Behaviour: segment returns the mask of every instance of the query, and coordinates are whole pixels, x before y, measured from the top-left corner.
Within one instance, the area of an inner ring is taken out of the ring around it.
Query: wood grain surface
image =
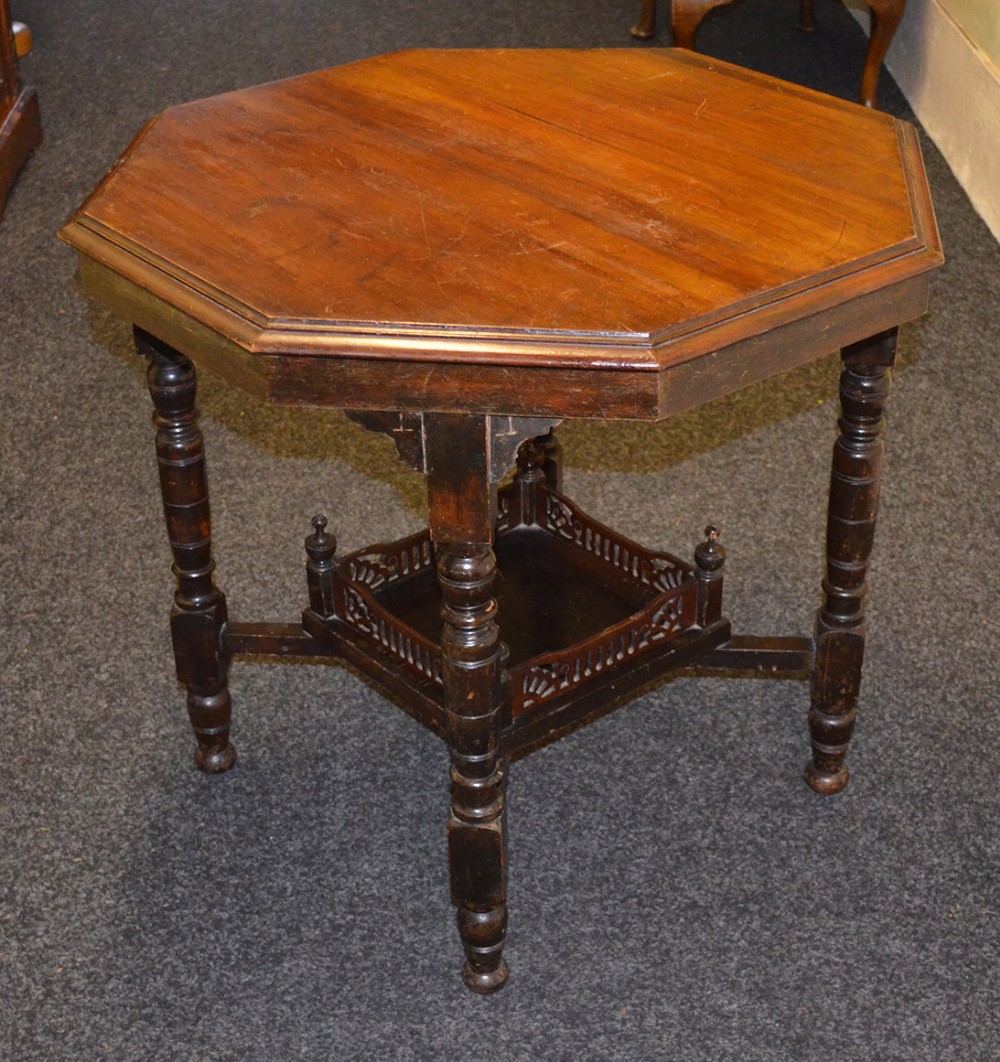
[[[617,50],[416,51],[397,53],[173,108],[151,122],[62,234],[81,254],[251,352],[655,371],[901,284],[900,318],[914,315],[913,280],[940,263],[941,256],[915,135],[896,119],[685,51]]]

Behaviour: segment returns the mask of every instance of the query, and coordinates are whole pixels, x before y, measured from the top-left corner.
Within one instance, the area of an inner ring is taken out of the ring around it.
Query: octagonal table
[[[172,108],[151,121],[61,235],[78,250],[85,290],[134,324],[139,351],[149,359],[163,500],[177,581],[172,627],[177,673],[186,690],[201,769],[220,773],[234,764],[227,675],[233,657],[341,658],[358,667],[449,743],[451,761],[450,872],[471,989],[489,993],[507,979],[504,797],[508,758],[554,738],[645,682],[672,671],[772,673],[810,677],[813,754],[806,778],[821,793],[842,789],[861,675],[865,578],[877,507],[883,416],[898,324],[924,312],[930,271],[942,261],[915,133],[906,123],[686,51],[407,51]],[[712,527],[689,562],[639,546],[590,518],[561,493],[554,426],[565,417],[657,420],[840,348],[842,414],[833,458],[823,599],[814,638],[734,636],[721,608],[723,549]],[[428,531],[340,557],[322,516],[306,540],[308,607],[293,623],[233,622],[214,579],[203,443],[197,424],[194,362],[272,404],[337,407],[394,439],[401,455],[428,476]]]

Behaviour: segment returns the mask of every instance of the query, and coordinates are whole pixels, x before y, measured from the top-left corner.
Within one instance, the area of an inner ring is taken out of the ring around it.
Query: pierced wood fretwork
[[[522,519],[517,495],[508,489],[499,492],[497,502],[497,519],[495,527],[495,532],[498,536],[516,527],[521,525]]]
[[[368,637],[418,678],[441,687],[442,681],[440,648],[400,622],[360,589],[349,584],[341,584],[338,595],[340,618],[354,630]]]
[[[347,556],[340,562],[335,579],[335,611],[340,620],[359,633],[370,639],[400,663],[419,680],[442,685],[440,647],[401,622],[375,599],[373,592],[435,568],[434,551],[427,532],[423,531],[394,543],[376,545]]]
[[[674,558],[646,550],[586,516],[561,495],[546,492],[541,526],[584,550],[589,554],[630,578],[661,593],[678,588],[691,574],[692,569]]]
[[[694,600],[691,594],[678,591],[665,598],[658,598],[626,622],[602,632],[562,653],[552,654],[541,660],[534,659],[512,671],[513,701],[512,713],[515,717],[573,689],[606,670],[642,653],[691,626],[694,614]]]
[[[344,567],[350,582],[360,584],[372,591],[434,567],[434,562],[432,545],[426,531],[391,545],[379,545],[345,558]]]

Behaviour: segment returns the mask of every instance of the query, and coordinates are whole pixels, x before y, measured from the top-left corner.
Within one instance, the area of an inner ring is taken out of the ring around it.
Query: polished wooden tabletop
[[[408,50],[172,108],[151,121],[62,234],[84,258],[84,278],[95,294],[153,331],[214,333],[232,345],[229,352],[493,367],[653,374],[728,349],[738,362],[757,357],[758,337],[800,323],[782,342],[790,353],[748,375],[764,375],[918,315],[926,303],[927,273],[942,259],[913,128],[894,118],[683,50]],[[661,415],[678,406],[659,397],[607,415]],[[260,388],[276,400],[298,400],[267,383]],[[244,358],[240,373],[257,371]]]

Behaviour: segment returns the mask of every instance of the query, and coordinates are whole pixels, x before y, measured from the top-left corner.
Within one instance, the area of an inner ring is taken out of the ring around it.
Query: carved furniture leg
[[[642,7],[639,19],[631,31],[632,36],[641,39],[649,39],[655,35],[656,25],[656,0],[642,0]]]
[[[859,92],[860,102],[869,107],[876,107],[877,84],[881,67],[904,11],[905,0],[865,0],[871,11],[871,34]],[[678,47],[694,50],[697,29],[707,13],[714,8],[733,0],[672,0],[670,17],[674,43]],[[641,14],[631,33],[636,38],[647,39],[655,35],[657,7],[656,0],[642,0]],[[814,32],[817,27],[813,0],[800,0],[798,20],[798,29],[804,32]]]
[[[209,773],[223,773],[235,763],[236,751],[229,739],[231,711],[228,683],[229,658],[222,652],[221,637],[227,618],[225,597],[214,584],[209,502],[202,433],[197,424],[195,367],[185,356],[138,328],[134,332],[138,352],[149,360],[148,385],[155,409],[156,445],[166,526],[173,555],[176,592],[170,619],[177,675],[187,690],[187,705],[197,744],[194,756],[198,768]]]
[[[496,621],[497,609],[493,594],[496,566],[491,546],[496,507],[494,490],[489,481],[489,417],[429,413],[425,417],[430,528],[437,552],[437,570],[443,598],[442,654],[445,704],[451,764],[451,813],[448,825],[449,860],[452,898],[467,959],[461,974],[468,988],[485,995],[502,987],[509,971],[501,954],[506,940],[507,916],[505,886],[505,764],[500,746],[504,651]]]
[[[817,22],[814,9],[814,0],[800,0],[799,14],[797,28],[802,32],[815,32],[817,28]]]
[[[696,32],[702,20],[715,7],[732,2],[732,0],[672,0],[671,9],[671,23],[675,46],[692,50],[694,49]]]
[[[823,582],[824,600],[817,617],[811,712],[809,716],[813,755],[805,773],[809,785],[819,793],[834,793],[845,787],[849,779],[845,759],[854,725],[862,669],[865,635],[863,599],[867,590],[866,577],[876,522],[883,447],[884,412],[890,387],[890,371],[896,352],[896,328],[844,349],[840,391],[841,406],[840,433],[833,452],[827,528],[827,572]]]
[[[550,491],[562,492],[562,450],[553,429],[537,439],[537,443],[542,449],[544,453],[542,468],[546,484]]]
[[[713,8],[732,0],[672,0],[670,14],[672,32],[675,46],[693,50],[696,31],[705,15]],[[643,0],[639,20],[631,30],[633,36],[640,39],[648,39],[655,35],[657,9],[656,0]]]
[[[869,107],[876,108],[877,83],[882,64],[894,35],[904,12],[905,0],[866,0],[871,10],[871,29],[869,45],[862,76],[860,92],[860,102]]]

